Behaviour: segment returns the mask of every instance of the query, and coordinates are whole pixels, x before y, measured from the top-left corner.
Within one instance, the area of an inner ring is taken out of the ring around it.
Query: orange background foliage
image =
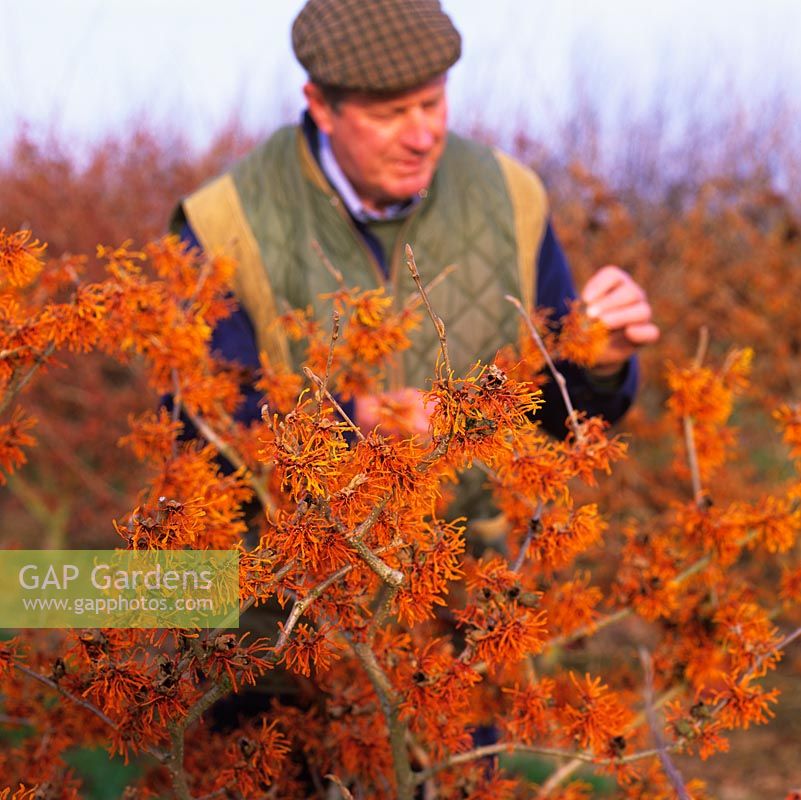
[[[510,736],[533,741],[558,720],[564,740],[613,759],[616,738],[631,724],[639,677],[633,667],[616,665],[607,679],[585,674],[585,660],[603,663],[614,640],[585,645],[606,599],[645,621],[665,620],[653,667],[661,680],[680,668],[692,687],[715,687],[699,701],[668,704],[667,720],[703,757],[723,748],[721,729],[766,720],[774,694],[749,681],[773,665],[777,618],[785,627],[798,625],[797,496],[783,494],[795,478],[771,415],[776,409],[794,458],[798,456],[798,411],[783,402],[798,402],[801,379],[801,221],[798,209],[762,169],[731,169],[680,185],[619,186],[577,163],[546,158],[539,148],[521,138],[517,148],[541,170],[551,191],[556,227],[579,281],[610,260],[627,269],[646,287],[665,337],[643,355],[644,388],[639,405],[623,424],[631,435],[629,456],[595,487],[587,449],[579,460],[542,442],[540,470],[586,475],[588,486],[571,487],[577,506],[547,510],[531,549],[542,570],[517,580],[500,558],[467,564],[466,592],[485,599],[456,613],[478,632],[470,645],[491,672],[524,651],[537,651],[547,639],[538,600],[565,647],[557,678],[527,676],[526,686],[503,686],[510,714],[504,724]],[[29,462],[0,493],[4,546],[116,546],[118,539],[109,522],[133,509],[152,472],[116,444],[130,431],[128,419],[155,406],[137,363],[99,353],[58,355],[57,360],[24,394],[25,411],[36,420],[36,446],[25,450]],[[249,138],[229,130],[199,157],[146,131],[98,145],[81,164],[55,142],[43,146],[21,136],[0,172],[0,229],[31,228],[66,271],[83,270],[87,279],[101,280],[103,258],[75,261],[70,254],[94,253],[98,241],[113,248],[129,239],[134,249],[161,235],[173,201],[249,147]],[[401,712],[428,746],[459,748],[466,736],[461,714],[497,700],[472,690],[473,674],[438,646],[379,635],[377,648],[407,697]],[[335,440],[302,417],[291,434],[314,443],[308,464],[294,462],[285,427],[249,458],[271,458],[295,502],[330,479],[355,488],[340,512],[356,519],[376,497],[360,497],[358,476],[338,473]],[[283,709],[283,728],[247,723],[247,752],[212,738],[196,751],[227,766],[197,790],[210,791],[235,774],[276,778],[268,753],[280,758],[303,742],[290,741],[292,709]],[[446,575],[458,573],[458,533],[446,529],[427,532],[437,544],[398,609],[402,622],[415,623],[419,604]],[[337,664],[341,654],[327,631],[299,624],[284,660],[302,675]],[[339,764],[355,774],[364,761],[378,714],[336,732]],[[694,503],[679,422],[688,409],[695,420],[704,492]],[[708,581],[724,589],[719,597],[692,583],[676,591],[678,541],[684,565],[713,552]],[[300,554],[313,571],[341,568],[349,557],[297,527],[294,542],[309,534],[309,548]],[[114,637],[76,642],[71,656],[90,670],[128,643]],[[147,672],[142,665],[93,690],[117,710]],[[373,459],[392,459],[389,473],[404,476],[421,453],[370,445]],[[470,797],[513,797],[515,787],[477,772]],[[211,474],[197,458],[174,476],[175,486],[195,486],[199,496]],[[230,521],[236,516],[227,505],[243,488],[233,483],[200,501]],[[233,651],[215,650],[206,666],[249,680],[234,663]],[[504,512],[522,529],[531,512],[511,491],[504,499]],[[593,431],[600,445],[592,468],[600,471],[622,454]],[[377,784],[387,772],[387,750],[377,747],[368,765]],[[710,333],[704,366],[689,367],[704,325]],[[95,718],[76,714],[68,724],[102,735]],[[510,480],[523,469],[500,455],[494,467]],[[722,429],[736,395],[738,434]],[[288,506],[278,512],[272,535],[288,530]],[[324,723],[308,714],[300,724],[321,737]],[[725,570],[736,562],[741,591],[727,585]],[[442,722],[432,698],[453,710],[455,723]],[[345,615],[346,594],[328,598],[329,608]],[[753,349],[750,384],[745,383],[749,354],[726,355],[746,346]],[[391,549],[391,535],[379,524],[377,545]],[[142,416],[133,443],[150,440]],[[222,527],[208,535],[221,544],[233,529]],[[153,419],[152,457],[163,432]],[[347,664],[332,669],[332,684],[347,674]],[[434,424],[449,428],[445,402]],[[715,636],[721,650],[693,646]],[[353,706],[364,701],[351,675]],[[147,540],[148,527],[140,524],[131,535]],[[200,775],[202,755],[186,758]],[[0,676],[12,657],[0,650]],[[488,457],[499,448],[495,441],[482,443]],[[704,716],[718,706],[720,725]],[[561,796],[583,797],[577,785]],[[575,571],[558,572],[575,558]],[[762,532],[743,540],[748,529]]]

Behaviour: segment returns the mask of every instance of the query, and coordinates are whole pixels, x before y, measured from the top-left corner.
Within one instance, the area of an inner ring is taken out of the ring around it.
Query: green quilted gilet
[[[312,306],[318,315],[328,315],[331,301],[320,301],[319,296],[338,288],[311,245],[316,240],[332,263],[342,272],[348,285],[371,289],[383,285],[401,303],[416,290],[403,257],[405,244],[411,244],[423,282],[429,283],[443,268],[454,263],[458,267],[431,291],[431,304],[445,322],[452,366],[457,376],[465,374],[476,360],[490,361],[499,347],[517,339],[518,320],[503,294],[520,295],[513,209],[498,161],[490,149],[451,134],[430,190],[407,218],[399,223],[389,260],[390,276],[385,279],[374,257],[361,238],[340,199],[322,175],[300,131],[294,127],[282,129],[231,170],[246,215],[258,243],[280,310],[284,304],[293,307]],[[440,346],[435,330],[426,315],[420,328],[412,334],[412,347],[404,354],[402,374],[394,376],[396,384],[423,387],[433,374]],[[297,362],[300,353],[296,346],[292,358]]]

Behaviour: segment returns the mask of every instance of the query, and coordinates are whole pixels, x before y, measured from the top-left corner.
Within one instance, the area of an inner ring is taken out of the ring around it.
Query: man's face
[[[388,96],[350,93],[334,109],[327,103],[316,85],[308,83],[304,89],[311,114],[318,127],[330,137],[332,149],[337,161],[367,208],[380,211],[387,206],[406,199],[429,186],[445,145],[447,125],[447,104],[444,74],[419,88]]]

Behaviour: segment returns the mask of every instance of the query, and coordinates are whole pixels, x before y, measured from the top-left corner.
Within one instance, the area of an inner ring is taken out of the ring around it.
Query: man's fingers
[[[644,300],[640,300],[629,305],[612,309],[601,314],[598,317],[606,326],[609,329],[613,331],[635,325],[650,323],[652,318],[652,313],[651,308],[648,302]]]
[[[658,327],[652,323],[644,323],[625,326],[625,335],[629,342],[636,345],[642,345],[655,343],[660,337],[660,331]]]
[[[592,275],[585,285],[581,294],[581,298],[586,304],[591,305],[597,301],[604,295],[612,290],[619,284],[632,279],[622,270],[615,266],[609,265],[600,269]]]
[[[587,314],[591,317],[600,319],[606,322],[606,317],[609,313],[645,300],[645,292],[632,280],[618,282],[607,292],[599,297],[587,306]]]

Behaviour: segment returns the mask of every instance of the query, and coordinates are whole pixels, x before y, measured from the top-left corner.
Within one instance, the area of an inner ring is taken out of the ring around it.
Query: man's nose
[[[415,151],[422,152],[426,152],[434,145],[436,138],[434,127],[429,117],[422,108],[410,110],[404,124],[403,139],[404,145]]]

